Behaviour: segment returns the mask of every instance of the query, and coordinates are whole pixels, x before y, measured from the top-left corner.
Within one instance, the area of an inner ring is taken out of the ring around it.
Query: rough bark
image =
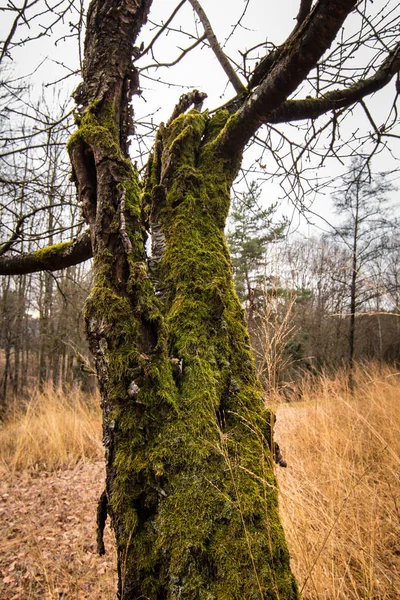
[[[116,537],[119,575],[119,599],[130,600],[144,597],[154,599],[241,599],[246,597],[295,600],[299,596],[289,565],[289,557],[279,518],[273,464],[271,414],[265,409],[250,350],[242,310],[234,292],[229,256],[223,232],[229,205],[230,188],[239,163],[218,158],[218,140],[230,114],[220,111],[212,119],[196,110],[177,116],[159,132],[155,152],[151,160],[144,197],[133,167],[126,157],[130,94],[138,90],[120,81],[135,81],[130,53],[139,25],[145,21],[149,3],[132,2],[120,2],[117,11],[112,1],[94,2],[89,13],[84,81],[76,96],[81,105],[78,130],[68,143],[79,196],[89,225],[94,258],[94,285],[86,305],[87,336],[96,362],[102,398],[107,477],[106,482],[107,507]],[[159,240],[150,275],[144,249],[146,220],[150,220]],[[118,46],[118,66],[114,48],[104,49],[105,43]],[[100,59],[90,56],[101,51]]]
[[[315,119],[328,112],[342,109],[354,104],[361,100],[366,96],[378,91],[387,85],[399,71],[400,67],[400,42],[393,51],[389,53],[377,71],[371,76],[359,81],[344,89],[339,89],[328,92],[322,97],[316,98],[309,98],[297,100],[289,100],[281,104],[278,109],[274,110],[268,117],[268,123],[275,123],[290,122],[309,119]]]

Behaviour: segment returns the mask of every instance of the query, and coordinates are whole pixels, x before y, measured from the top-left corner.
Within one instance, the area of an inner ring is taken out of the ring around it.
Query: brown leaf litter
[[[0,487],[0,600],[26,600],[30,599],[51,600],[94,600],[115,598],[116,582],[116,564],[112,534],[107,526],[105,532],[106,555],[101,557],[96,554],[96,513],[97,503],[104,486],[104,466],[102,462],[79,464],[73,468],[56,472],[40,472],[2,473]]]

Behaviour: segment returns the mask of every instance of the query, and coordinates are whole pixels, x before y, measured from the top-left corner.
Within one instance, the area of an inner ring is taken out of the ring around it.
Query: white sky
[[[143,97],[134,99],[135,117],[139,122],[144,115],[153,114],[153,123],[168,119],[174,105],[181,94],[188,89],[196,88],[209,94],[204,108],[215,108],[234,95],[232,87],[228,84],[225,74],[209,48],[199,46],[176,66],[170,69],[151,70],[151,77],[170,82],[169,86],[142,78]],[[243,51],[261,42],[269,41],[280,44],[294,26],[300,0],[250,0],[247,14],[225,47],[227,54],[236,61],[242,61],[238,49]],[[62,62],[74,70],[79,62],[75,39],[53,43],[64,32],[68,32],[68,22],[55,30],[53,39],[43,38],[16,51],[11,67],[13,72],[23,74],[34,71],[38,64],[43,63],[33,78],[38,89],[43,81],[53,81],[67,72],[58,65]],[[165,36],[154,46],[155,58],[163,63],[173,60],[180,54],[180,49],[188,46],[194,41],[179,31],[196,34],[196,27],[191,6],[187,3],[179,12],[171,25],[178,30]],[[225,41],[246,6],[246,0],[203,0],[202,4],[221,44]],[[161,23],[165,21],[178,3],[174,0],[154,0],[149,23],[142,31],[138,41],[146,46],[153,36],[151,22]],[[368,101],[368,105],[379,127],[394,96],[394,81],[391,86]],[[400,152],[400,140],[391,140],[391,151],[386,151],[377,157],[373,164],[375,170],[397,169]],[[371,127],[363,110],[356,108],[342,129],[345,136],[361,130],[370,131]],[[329,220],[333,218],[328,195],[319,194],[315,199],[310,195],[309,199],[314,201],[313,210]],[[279,199],[285,194],[276,182],[269,181],[264,185],[263,200],[267,205]],[[339,174],[344,167],[337,160],[331,160],[316,171],[320,177],[331,178]],[[8,33],[9,25],[6,12],[0,15],[0,33],[2,38]],[[259,148],[254,147],[249,150],[245,165],[261,157]],[[291,216],[293,209],[289,197],[282,201],[281,212]],[[63,85],[66,95],[71,93],[78,80],[70,77]],[[387,4],[386,0],[377,0],[369,4],[372,11],[379,11]],[[346,30],[358,30],[360,22],[358,16],[353,16]],[[266,164],[266,171],[273,168],[271,157],[266,154],[259,163]],[[285,132],[301,141],[303,133],[293,132],[293,128],[286,128]],[[301,229],[305,234],[311,234],[312,230],[302,220]],[[360,62],[369,58],[367,50],[354,60]],[[150,56],[145,56],[139,64],[143,66],[153,62]],[[264,179],[263,169],[259,168],[253,178]],[[39,22],[32,25],[31,32],[45,23],[43,16]],[[306,156],[302,166],[309,168],[317,163],[307,163]],[[396,11],[397,0],[389,0]],[[0,6],[6,6],[6,0],[0,0]],[[396,193],[392,202],[398,204]],[[317,218],[313,217],[314,221],[323,224]],[[315,172],[310,172],[310,177],[315,177]],[[201,24],[196,26],[202,32]],[[294,225],[299,220],[295,216]],[[184,83],[188,88],[181,88]]]

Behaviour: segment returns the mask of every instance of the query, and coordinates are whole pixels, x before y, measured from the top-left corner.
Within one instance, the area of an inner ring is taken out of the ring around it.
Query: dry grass
[[[400,596],[400,387],[399,374],[392,370],[370,366],[357,369],[355,375],[357,389],[353,396],[348,392],[344,373],[334,378],[322,377],[313,386],[303,390],[303,402],[278,407],[277,436],[289,464],[288,470],[279,470],[282,515],[293,559],[293,565],[305,600],[398,600]]]
[[[355,372],[357,389],[353,397],[348,390],[344,373],[335,378],[323,377],[302,390],[303,401],[278,406],[277,438],[289,465],[287,469],[277,469],[281,491],[281,510],[293,560],[293,566],[305,600],[399,600],[400,589],[400,376],[392,370],[370,366]],[[100,444],[101,430],[99,410],[77,391],[66,396],[50,389],[43,394],[33,396],[25,411],[14,411],[0,431],[0,461],[8,469],[0,487],[0,511],[4,517],[0,557],[0,595],[1,599],[112,598],[115,587],[115,569],[110,532],[107,533],[109,554],[104,558],[95,556],[95,506],[103,485],[104,472],[101,462],[74,464],[102,456]],[[76,465],[68,470],[53,471],[66,465]]]
[[[8,470],[34,469],[52,470],[73,465],[79,461],[100,458],[103,453],[101,445],[101,418],[97,398],[85,396],[79,389],[73,389],[67,394],[60,389],[55,391],[51,385],[42,392],[34,393],[28,402],[21,407],[15,401],[0,429],[0,466]]]

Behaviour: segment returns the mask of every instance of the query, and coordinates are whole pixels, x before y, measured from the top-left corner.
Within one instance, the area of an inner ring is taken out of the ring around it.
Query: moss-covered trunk
[[[205,96],[197,91],[182,97],[168,126],[160,128],[144,187],[128,157],[128,136],[132,122],[129,100],[138,90],[138,77],[132,62],[132,43],[145,20],[152,0],[133,1],[92,0],[88,14],[83,82],[75,94],[79,107],[78,128],[68,144],[82,210],[89,226],[94,258],[94,285],[86,306],[87,337],[96,362],[101,391],[106,455],[106,490],[97,514],[101,534],[106,507],[117,539],[120,600],[207,600],[279,599],[297,600],[298,595],[279,518],[272,457],[271,414],[265,409],[249,346],[243,312],[234,291],[229,255],[223,232],[229,206],[230,188],[239,164],[240,151],[224,159],[219,152],[220,140],[235,123],[235,117],[220,111],[213,118],[194,110],[184,114],[190,104],[198,105]],[[148,259],[145,250],[147,231],[152,231],[153,255]],[[100,534],[97,546],[103,550]]]
[[[106,448],[108,509],[117,540],[120,599],[202,599],[298,599],[298,593],[289,566],[289,557],[279,518],[271,448],[271,414],[265,409],[249,346],[243,312],[234,291],[229,255],[223,232],[229,205],[230,188],[237,166],[218,158],[215,142],[230,115],[218,112],[212,119],[196,111],[179,116],[168,127],[160,129],[144,192],[107,125],[107,109],[95,116],[88,110],[70,144],[70,153],[81,156],[83,148],[96,147],[92,160],[97,168],[97,198],[102,198],[102,208],[97,204],[93,228],[95,243],[95,284],[86,307],[88,339],[96,360],[101,389],[104,417],[104,441]],[[144,222],[152,223],[154,251],[149,272],[144,250]],[[112,168],[103,153],[112,157]]]

